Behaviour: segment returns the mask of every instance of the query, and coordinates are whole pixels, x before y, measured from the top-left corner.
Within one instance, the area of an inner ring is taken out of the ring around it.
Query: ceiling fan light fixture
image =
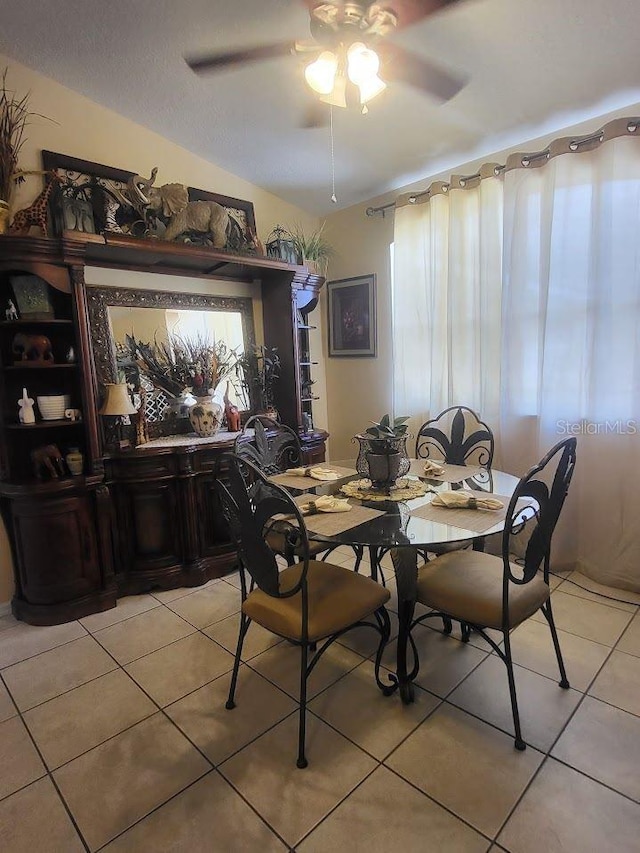
[[[335,78],[334,85],[331,92],[319,96],[321,101],[335,107],[343,108],[347,108],[346,89],[347,81],[343,74],[338,73]]]
[[[360,93],[360,103],[364,105],[381,93],[387,88],[387,84],[379,77],[376,75],[362,82],[358,86]]]
[[[330,51],[323,51],[317,59],[305,68],[305,79],[309,86],[318,94],[322,96],[327,96],[331,94],[334,89],[338,64],[338,57]]]
[[[370,49],[362,42],[354,42],[349,47],[347,51],[347,71],[350,81],[357,85],[366,80],[377,75],[379,68],[380,62],[376,52]]]

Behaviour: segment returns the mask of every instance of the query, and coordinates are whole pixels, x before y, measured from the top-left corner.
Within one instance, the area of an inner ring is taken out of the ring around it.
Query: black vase
[[[400,452],[384,453],[381,454],[370,451],[366,453],[369,471],[369,475],[373,487],[377,489],[390,489],[395,483],[399,476],[402,458]]]

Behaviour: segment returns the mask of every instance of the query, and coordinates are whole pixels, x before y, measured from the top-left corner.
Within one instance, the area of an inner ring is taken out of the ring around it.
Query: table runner
[[[468,530],[481,534],[505,520],[506,514],[511,497],[491,494],[491,496],[501,501],[505,505],[499,510],[488,510],[461,508],[450,508],[435,506],[429,503],[411,511],[410,514],[427,520]],[[524,508],[528,503],[522,500],[522,505],[519,509]]]
[[[441,463],[436,460],[431,460],[440,466],[443,470],[442,474],[424,473],[425,459],[412,459],[410,468],[408,473],[413,476],[445,482],[457,483],[475,476],[485,469],[479,466],[463,466]]]
[[[319,486],[337,482],[344,478],[357,475],[357,471],[352,468],[347,468],[339,466],[334,466],[330,464],[319,464],[310,467],[334,471],[340,475],[340,480],[317,480],[311,477],[292,475],[284,473],[271,476],[267,479],[274,483],[288,489],[294,489],[297,491],[309,491]]]

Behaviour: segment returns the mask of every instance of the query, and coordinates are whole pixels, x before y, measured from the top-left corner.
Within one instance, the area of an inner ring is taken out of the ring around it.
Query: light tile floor
[[[557,669],[547,625],[535,618],[513,632],[512,642],[527,751],[515,752],[505,668],[485,642],[474,637],[468,646],[427,626],[415,631],[422,662],[414,705],[403,707],[397,695],[384,699],[373,682],[374,637],[362,630],[342,639],[319,664],[311,680],[306,771],[295,768],[296,732],[297,649],[255,626],[250,630],[233,712],[224,708],[235,643],[240,596],[236,576],[220,579],[195,590],[176,590],[122,599],[117,608],[61,627],[35,628],[3,616],[0,623],[0,844],[3,853],[73,853],[84,850],[127,851],[295,851],[317,853],[347,847],[355,851],[491,851],[574,853],[640,850],[640,597],[601,587],[574,572],[555,586],[553,598],[571,689],[557,687]],[[333,556],[346,565],[353,559],[348,550]],[[596,592],[631,601],[628,605],[598,596]],[[393,666],[393,643],[383,661]]]

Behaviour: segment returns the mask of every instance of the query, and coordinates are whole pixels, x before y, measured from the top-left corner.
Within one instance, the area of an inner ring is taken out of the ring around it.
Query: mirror
[[[99,395],[107,383],[122,381],[122,372],[127,362],[126,336],[134,336],[138,342],[168,346],[172,335],[185,340],[207,339],[211,341],[222,341],[239,355],[255,345],[252,299],[245,297],[228,297],[107,287],[89,287],[86,291]],[[152,384],[148,376],[142,375],[140,379],[145,388],[145,409],[151,436],[158,436],[190,431],[189,421],[171,396]],[[247,408],[248,402],[241,399],[235,400],[235,390],[231,395],[240,408]]]

